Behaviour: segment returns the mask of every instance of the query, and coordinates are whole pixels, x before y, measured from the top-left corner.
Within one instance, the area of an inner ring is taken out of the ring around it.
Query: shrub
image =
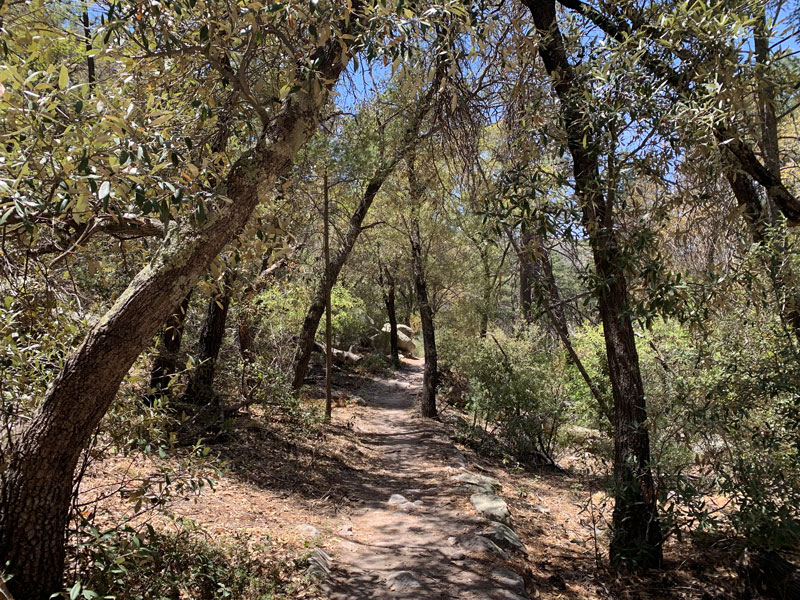
[[[93,528],[88,531],[84,546],[87,551],[86,558],[74,580],[62,594],[63,598],[123,598],[130,600],[201,598],[205,600],[231,599],[251,600],[295,598],[295,586],[287,581],[290,571],[298,566],[266,560],[258,547],[251,549],[248,538],[238,534],[229,540],[210,542],[190,522],[178,522],[177,532],[158,531],[148,524],[142,532],[129,527],[102,533]]]
[[[549,340],[538,330],[532,329],[517,337],[510,337],[497,330],[482,339],[461,339],[451,334],[442,335],[441,350],[443,367],[451,371],[451,377],[462,378],[466,383],[466,406],[473,420],[471,436],[485,444],[487,440],[497,444],[517,460],[528,463],[552,463],[556,452],[559,431],[566,419],[569,400],[565,374],[565,363],[559,352],[551,352]]]
[[[769,313],[739,306],[739,312],[711,320],[695,332],[674,321],[656,321],[638,335],[637,344],[648,407],[651,441],[651,465],[658,488],[661,513],[666,531],[680,535],[683,530],[713,534],[732,529],[753,544],[768,548],[796,547],[800,542],[800,522],[797,517],[800,498],[800,360],[781,325]],[[609,385],[599,357],[604,350],[600,328],[586,328],[575,336],[577,349],[595,379]],[[575,407],[582,421],[601,425],[607,421],[602,410],[586,391],[578,391]]]

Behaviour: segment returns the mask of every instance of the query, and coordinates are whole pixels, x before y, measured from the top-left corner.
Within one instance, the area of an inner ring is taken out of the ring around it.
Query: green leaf
[[[81,584],[80,582],[76,582],[70,590],[69,593],[70,600],[75,600],[79,597],[81,590]]]
[[[99,189],[99,198],[102,200],[110,195],[110,182],[104,181],[101,185]]]
[[[67,69],[65,65],[62,65],[60,71],[58,81],[58,85],[60,89],[65,89],[69,84],[69,74]]]

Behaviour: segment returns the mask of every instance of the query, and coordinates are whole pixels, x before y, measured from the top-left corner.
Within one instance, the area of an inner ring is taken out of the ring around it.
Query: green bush
[[[313,290],[299,282],[282,282],[266,289],[257,296],[253,303],[253,321],[258,330],[255,338],[271,352],[285,346],[292,346],[291,339],[300,332],[305,316],[313,298]],[[357,343],[362,335],[368,330],[367,313],[364,302],[341,285],[335,285],[331,293],[331,324],[334,347],[346,349],[352,344]],[[324,341],[324,315],[317,330],[317,340]]]
[[[448,332],[441,336],[441,354],[443,367],[465,383],[466,405],[473,422],[470,435],[482,445],[496,444],[518,461],[529,463],[552,463],[556,453],[559,432],[567,418],[569,403],[565,372],[566,365],[560,353],[552,351],[551,342],[538,330],[533,328],[518,337],[509,337],[499,331],[493,331],[485,338],[465,339]]]
[[[741,304],[738,311],[709,321],[702,329],[692,330],[674,321],[657,321],[636,337],[647,402],[651,447],[651,465],[659,492],[660,507],[666,530],[680,535],[683,530],[715,534],[730,528],[752,543],[767,548],[796,547],[800,542],[798,511],[800,504],[800,359],[782,325],[770,314]],[[595,380],[608,387],[602,356],[604,349],[600,327],[586,327],[575,336],[576,349]],[[572,374],[578,420],[603,429],[608,422],[604,409],[592,397],[576,373]]]
[[[246,536],[238,535],[227,541],[209,542],[191,523],[178,522],[179,529],[175,532],[158,531],[148,524],[144,531],[138,532],[129,527],[104,533],[93,528],[89,530],[83,545],[83,560],[73,581],[61,596],[65,598],[116,598],[130,600],[180,600],[187,598],[210,600],[232,599],[241,600],[263,600],[295,597],[295,586],[287,581],[287,575],[301,565],[272,562],[264,558],[258,548],[250,549]]]

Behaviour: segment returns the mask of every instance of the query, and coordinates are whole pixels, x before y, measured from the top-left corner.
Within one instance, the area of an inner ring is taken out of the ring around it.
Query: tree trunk
[[[318,116],[331,88],[348,62],[349,54],[341,50],[346,43],[335,35],[317,53],[316,60],[324,86],[309,83],[288,97],[255,146],[236,161],[227,178],[227,200],[214,205],[202,224],[190,221],[170,227],[163,246],[150,265],[141,270],[120,297],[75,350],[49,388],[28,426],[16,439],[7,441],[3,455],[2,490],[0,494],[0,564],[8,565],[6,572],[15,576],[7,583],[14,596],[28,600],[45,600],[60,589],[65,557],[64,542],[74,472],[80,455],[113,400],[126,373],[218,253],[245,224],[264,193],[272,187],[278,177],[288,173],[297,150],[316,132]],[[350,32],[351,28],[342,24],[343,31]]]
[[[597,275],[601,282],[596,291],[603,326],[614,404],[615,457],[614,461],[615,499],[610,557],[613,564],[621,566],[658,567],[662,561],[662,536],[657,514],[657,499],[651,470],[648,427],[645,400],[633,328],[628,308],[628,292],[617,239],[613,226],[613,205],[604,195],[601,183],[597,142],[591,133],[590,120],[585,104],[584,89],[568,61],[557,21],[554,0],[523,0],[531,12],[540,38],[538,49],[559,100],[573,166],[576,192],[583,215],[584,226],[588,234]]]
[[[390,352],[392,364],[395,368],[400,367],[397,321],[395,303],[395,283],[388,267],[382,267],[379,263],[380,276],[384,302],[387,310],[387,314],[390,327]]]
[[[420,402],[421,416],[428,418],[437,418],[436,395],[438,380],[438,370],[435,331],[432,308],[429,301],[425,276],[418,219],[414,218],[411,222],[411,244],[415,290],[419,307],[424,349],[424,367],[422,396]]]
[[[408,170],[408,178],[413,215],[410,221],[410,242],[412,258],[414,284],[417,301],[419,307],[424,349],[424,366],[422,395],[420,401],[421,416],[427,418],[437,418],[436,395],[438,380],[438,366],[433,313],[428,294],[418,214],[423,192],[422,184],[417,177],[415,167],[415,156],[410,152],[406,159]]]
[[[361,226],[366,215],[383,183],[395,166],[394,161],[381,166],[370,181],[364,194],[356,209],[350,218],[347,232],[342,245],[331,262],[329,268],[330,286],[334,285],[361,232]],[[324,274],[318,282],[314,297],[305,317],[300,334],[295,360],[295,372],[293,382],[294,390],[303,387],[320,320],[325,310],[328,281]]]
[[[219,293],[213,295],[209,300],[200,331],[198,346],[198,363],[185,393],[184,400],[200,407],[211,404],[215,400],[214,387],[215,367],[224,338],[227,316],[231,298],[233,277],[230,271],[226,271],[222,281]]]
[[[191,290],[185,297],[178,308],[168,319],[159,337],[158,353],[154,360],[151,372],[150,387],[152,391],[148,398],[152,402],[169,393],[169,386],[173,378],[178,371],[178,356],[184,331],[185,320],[192,293]]]

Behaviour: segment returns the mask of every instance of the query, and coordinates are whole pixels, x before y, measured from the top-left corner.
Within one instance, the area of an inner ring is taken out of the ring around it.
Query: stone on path
[[[501,486],[497,479],[490,477],[476,474],[466,471],[458,475],[451,477],[452,480],[474,486],[488,493],[492,493]]]
[[[492,521],[496,521],[510,526],[511,516],[507,504],[502,498],[490,493],[477,493],[470,496],[470,501],[477,512],[481,515]]]
[[[309,565],[307,572],[310,575],[323,579],[329,578],[331,571],[331,557],[323,550],[317,547],[311,554],[308,559]]]
[[[500,547],[507,550],[516,551],[526,554],[528,553],[526,548],[513,529],[504,524],[497,522],[491,522],[485,530],[481,531],[479,535],[483,536],[491,540]]]
[[[458,537],[458,545],[465,551],[485,556],[493,555],[507,558],[507,553],[498,546],[492,541],[479,535],[467,535]]]
[[[493,570],[490,576],[492,580],[496,582],[503,587],[516,593],[525,593],[525,584],[523,578],[515,572],[501,567]]]
[[[388,587],[392,590],[398,592],[404,592],[421,586],[419,580],[409,571],[402,571],[391,574],[386,581]]]
[[[406,512],[410,512],[415,510],[421,506],[424,503],[420,500],[412,502],[408,500],[401,494],[392,494],[388,501],[389,504],[399,510]]]

